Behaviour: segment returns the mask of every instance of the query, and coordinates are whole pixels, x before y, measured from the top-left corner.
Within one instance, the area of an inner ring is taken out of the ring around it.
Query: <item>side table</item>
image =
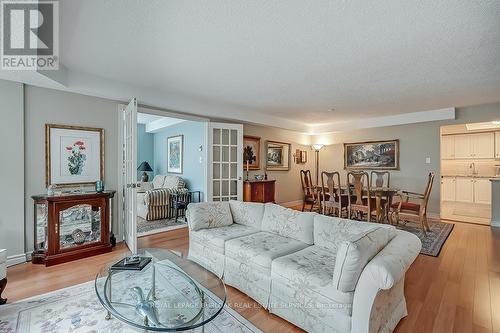
[[[175,221],[177,222],[179,215],[185,219],[185,211],[189,203],[194,202],[201,202],[201,191],[197,190],[195,191],[186,191],[188,192],[170,194],[169,199],[169,218],[173,217],[175,212]],[[197,201],[193,201],[195,194],[197,197]]]

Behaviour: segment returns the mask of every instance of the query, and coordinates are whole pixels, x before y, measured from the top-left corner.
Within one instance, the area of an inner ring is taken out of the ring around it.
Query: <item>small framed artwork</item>
[[[95,128],[49,124],[45,124],[45,149],[46,171],[46,186],[53,185],[63,186],[92,185],[99,180],[104,180],[104,129],[100,128]]]
[[[260,170],[260,137],[250,136],[244,136],[243,141],[244,143],[244,168],[246,171],[247,165],[246,161],[248,160],[248,170]],[[246,155],[249,159],[245,159]]]
[[[176,135],[178,136],[167,137],[167,173],[182,174],[183,170],[183,135]]]
[[[289,171],[290,155],[291,145],[288,143],[279,142],[275,141],[266,141],[266,170],[271,171]]]
[[[300,160],[302,164],[308,163],[307,162],[307,151],[303,150],[300,153]]]
[[[363,142],[357,143],[344,143],[344,169],[376,169],[399,170],[399,139],[394,139],[396,140]]]

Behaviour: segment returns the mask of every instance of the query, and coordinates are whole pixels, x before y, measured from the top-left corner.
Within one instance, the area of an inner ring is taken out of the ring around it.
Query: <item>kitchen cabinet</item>
[[[491,132],[482,133],[464,134],[454,135],[454,157],[457,159],[471,159],[494,158],[495,152],[495,134]]]
[[[444,201],[455,201],[456,197],[456,181],[455,177],[443,177],[441,181],[441,200]]]
[[[441,137],[441,158],[444,159],[454,159],[455,157],[455,136],[453,135],[446,135]],[[499,132],[499,136],[500,138],[500,134]]]
[[[492,198],[491,189],[491,183],[489,179],[488,178],[480,179],[477,178],[473,180],[474,188],[474,202],[478,204],[491,204],[491,196]]]
[[[495,132],[495,157],[496,159],[500,159],[500,131],[496,131],[498,132]]]
[[[474,186],[473,179],[471,178],[461,177],[457,177],[456,180],[456,193],[455,197],[456,197],[455,201],[459,202],[468,203],[473,203],[474,201]]]
[[[480,133],[470,134],[471,146],[472,151],[471,152],[473,158],[494,158],[495,150],[495,135],[492,131],[487,133]]]
[[[454,142],[454,150],[455,158],[460,159],[472,158],[472,151],[471,142],[470,138],[468,134],[463,134],[461,135],[455,135]]]

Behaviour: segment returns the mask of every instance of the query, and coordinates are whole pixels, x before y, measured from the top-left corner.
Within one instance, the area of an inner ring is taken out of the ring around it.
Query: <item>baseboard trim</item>
[[[27,262],[26,254],[19,254],[15,255],[7,257],[7,267]]]
[[[290,208],[290,207],[299,206],[297,205],[302,205],[303,201],[304,200],[294,200],[296,201],[291,201],[287,202],[279,203],[279,205]]]

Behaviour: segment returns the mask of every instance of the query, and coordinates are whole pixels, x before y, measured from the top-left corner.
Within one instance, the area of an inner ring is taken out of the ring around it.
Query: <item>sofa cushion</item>
[[[268,272],[271,273],[271,264],[274,259],[300,250],[308,246],[306,243],[272,233],[262,231],[250,235],[237,238],[230,240],[225,243],[225,250],[226,256],[239,262],[249,265],[256,265]]]
[[[249,202],[245,202],[230,200],[230,207],[233,218],[234,223],[246,225],[256,228],[260,230],[262,225],[262,221],[264,213],[265,205],[261,203]]]
[[[267,203],[265,205],[265,209],[262,224],[262,230],[274,233],[282,236],[291,238],[311,245],[314,244],[313,231],[314,217],[318,214],[310,212],[302,212],[283,207],[275,204]]]
[[[357,235],[362,234],[367,231],[372,230],[375,226],[383,228],[387,228],[395,232],[395,227],[388,225],[383,225],[357,221],[335,217],[331,217],[317,214],[314,218],[314,245],[320,246],[326,248],[331,249],[335,252],[338,252],[340,246],[344,241],[348,241],[352,235]]]
[[[160,175],[155,175],[152,182],[153,188],[162,188],[164,183],[165,177],[166,176]]]
[[[238,224],[232,224],[230,225],[217,228],[203,229],[196,231],[190,231],[189,237],[196,241],[201,243],[205,246],[208,246],[218,253],[225,254],[225,242],[231,239],[256,233],[261,231],[249,226]]]
[[[275,259],[272,263],[272,268],[271,272],[273,281],[277,281],[285,285],[291,286],[294,291],[290,296],[299,294],[306,297],[310,300],[314,300],[318,302],[327,298],[329,304],[336,304],[336,308],[349,316],[351,312],[354,292],[342,292],[333,287],[333,274],[335,266],[336,254],[331,250],[316,246],[309,246],[309,247],[288,255]]]
[[[346,292],[355,290],[359,278],[364,268],[368,262],[384,248],[395,235],[395,230],[377,226],[375,226],[371,229],[359,234],[351,234],[348,239],[342,242],[337,253],[336,263],[333,276],[333,283],[337,290]]]
[[[168,175],[164,177],[166,178],[165,179],[164,182],[162,186],[164,188],[173,189],[177,189],[184,188],[185,186],[185,184],[182,178],[178,176]]]
[[[201,203],[189,203],[186,216],[188,220],[189,229],[193,231],[204,229],[221,227],[233,224],[233,221],[229,205],[229,202],[205,202]]]

